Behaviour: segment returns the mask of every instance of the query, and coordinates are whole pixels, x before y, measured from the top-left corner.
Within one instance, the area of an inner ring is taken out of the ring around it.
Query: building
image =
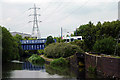
[[[14,35],[18,34],[22,36],[22,38],[27,37],[33,37],[29,34],[17,32],[10,32],[12,36],[16,36]]]
[[[74,36],[72,37],[63,37],[64,40],[65,38],[65,42],[71,42],[75,40],[82,40],[82,36]]]
[[[118,20],[120,20],[120,0],[118,3]]]

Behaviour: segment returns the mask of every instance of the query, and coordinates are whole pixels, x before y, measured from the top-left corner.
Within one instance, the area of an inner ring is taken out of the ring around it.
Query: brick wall
[[[96,67],[98,72],[100,72],[105,76],[109,76],[114,77],[112,76],[120,78],[120,59],[116,58],[112,58],[108,57],[97,56],[86,54],[85,55],[85,67],[87,71],[90,65],[93,67],[97,66]]]

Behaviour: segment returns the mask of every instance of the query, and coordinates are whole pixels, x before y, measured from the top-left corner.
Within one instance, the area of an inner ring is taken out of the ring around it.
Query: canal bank
[[[86,52],[85,55],[85,67],[86,71],[89,71],[90,66],[91,68],[95,68],[98,74],[102,74],[102,76],[107,77],[113,78],[117,77],[115,78],[120,78],[120,58],[111,57],[98,55],[90,54]]]

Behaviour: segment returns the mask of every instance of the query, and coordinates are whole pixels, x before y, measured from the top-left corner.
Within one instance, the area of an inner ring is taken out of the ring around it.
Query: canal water
[[[68,78],[76,80],[81,78],[83,79],[87,78],[85,76],[85,72],[84,67],[82,68],[77,69],[75,68],[70,67],[62,68],[52,68],[49,64],[39,65],[34,65],[31,63],[27,61],[25,62],[14,61],[7,63],[3,64],[2,69],[2,77],[5,78]]]

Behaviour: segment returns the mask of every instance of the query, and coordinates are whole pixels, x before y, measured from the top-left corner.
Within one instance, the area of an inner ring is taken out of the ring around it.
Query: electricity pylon
[[[39,14],[37,14],[37,9],[41,9],[37,7],[36,7],[35,3],[33,8],[29,8],[29,10],[32,9],[34,10],[34,14],[30,14],[29,16],[34,16],[34,20],[33,21],[29,21],[29,22],[33,22],[32,37],[34,38],[38,37],[36,38],[39,39],[41,38],[39,29],[38,24],[38,22],[42,22],[43,21],[38,21],[38,18],[37,17],[41,15]],[[36,32],[37,31],[37,35],[35,35],[35,30]],[[37,30],[36,30],[36,29],[37,29]]]

